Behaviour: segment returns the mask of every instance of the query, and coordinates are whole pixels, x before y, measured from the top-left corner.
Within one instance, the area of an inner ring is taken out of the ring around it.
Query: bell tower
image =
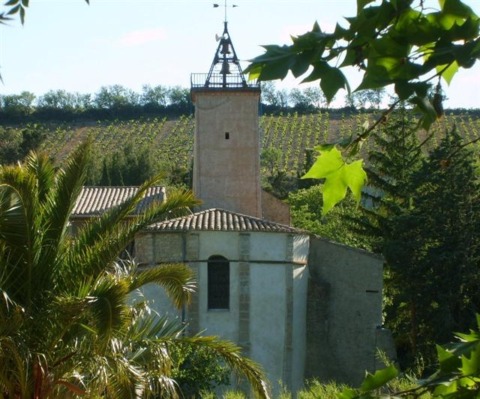
[[[260,174],[260,150],[259,117],[260,85],[256,82],[247,82],[242,70],[229,33],[227,21],[225,19],[223,35],[217,38],[219,43],[208,74],[191,74],[191,90],[192,100],[195,106],[195,126],[193,181],[193,189],[196,196],[204,202],[200,209],[219,208],[261,218],[262,216]]]

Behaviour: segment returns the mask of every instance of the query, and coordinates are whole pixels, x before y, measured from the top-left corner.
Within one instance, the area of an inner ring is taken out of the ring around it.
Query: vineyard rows
[[[38,128],[46,130],[46,138],[41,147],[58,158],[63,158],[77,144],[88,137],[93,140],[97,154],[104,157],[127,146],[131,148],[147,148],[152,151],[159,166],[188,168],[191,162],[193,146],[194,116],[184,116],[176,120],[159,119],[105,122],[100,122],[88,125],[76,126],[61,125],[53,126],[37,124]],[[261,116],[260,121],[262,148],[280,148],[282,156],[279,167],[288,173],[296,174],[304,165],[305,149],[324,143],[344,140],[361,132],[366,123],[373,123],[373,114],[360,114],[349,116],[332,116],[327,111],[308,115],[289,114],[274,116]],[[467,115],[459,116],[447,115],[433,127],[433,135],[428,143],[435,144],[441,138],[445,131],[455,125],[468,142],[480,138],[480,119]],[[364,153],[373,147],[371,142],[366,142],[363,147]],[[0,127],[0,131],[9,128]]]

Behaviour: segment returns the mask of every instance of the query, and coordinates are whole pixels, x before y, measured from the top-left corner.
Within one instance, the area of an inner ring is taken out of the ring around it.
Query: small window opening
[[[229,132],[225,132],[225,138],[227,141],[230,137],[230,136]]]
[[[229,261],[223,256],[216,255],[210,257],[208,261],[208,309],[229,309],[230,283],[230,278]]]

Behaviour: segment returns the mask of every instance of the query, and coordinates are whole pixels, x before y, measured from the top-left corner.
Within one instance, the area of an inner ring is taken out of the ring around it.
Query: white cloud
[[[121,46],[126,47],[136,46],[151,42],[160,41],[167,39],[167,35],[165,30],[160,28],[156,28],[154,29],[146,29],[129,32],[121,37],[120,38],[117,43]]]

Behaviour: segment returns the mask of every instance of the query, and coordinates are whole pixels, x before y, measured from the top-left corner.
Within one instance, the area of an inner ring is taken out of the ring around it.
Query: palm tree
[[[141,229],[167,215],[178,216],[197,203],[190,192],[171,193],[167,201],[151,205],[142,215],[131,215],[148,188],[158,183],[158,179],[152,179],[141,186],[134,197],[81,227],[77,235],[72,238],[68,229],[70,214],[84,182],[89,150],[87,142],[77,148],[62,168],[56,169],[46,155],[31,153],[21,165],[0,167],[0,397],[8,399],[19,398],[65,398],[78,396],[92,398],[179,397],[178,387],[171,377],[172,361],[168,349],[179,343],[205,347],[213,351],[251,383],[253,391],[261,397],[268,397],[262,373],[256,364],[241,356],[238,347],[211,337],[183,337],[182,327],[151,313],[145,301],[132,301],[132,293],[148,283],[161,284],[177,307],[187,303],[194,288],[192,271],[186,266],[178,264],[146,268],[137,267],[133,260],[119,261],[118,255]]]

